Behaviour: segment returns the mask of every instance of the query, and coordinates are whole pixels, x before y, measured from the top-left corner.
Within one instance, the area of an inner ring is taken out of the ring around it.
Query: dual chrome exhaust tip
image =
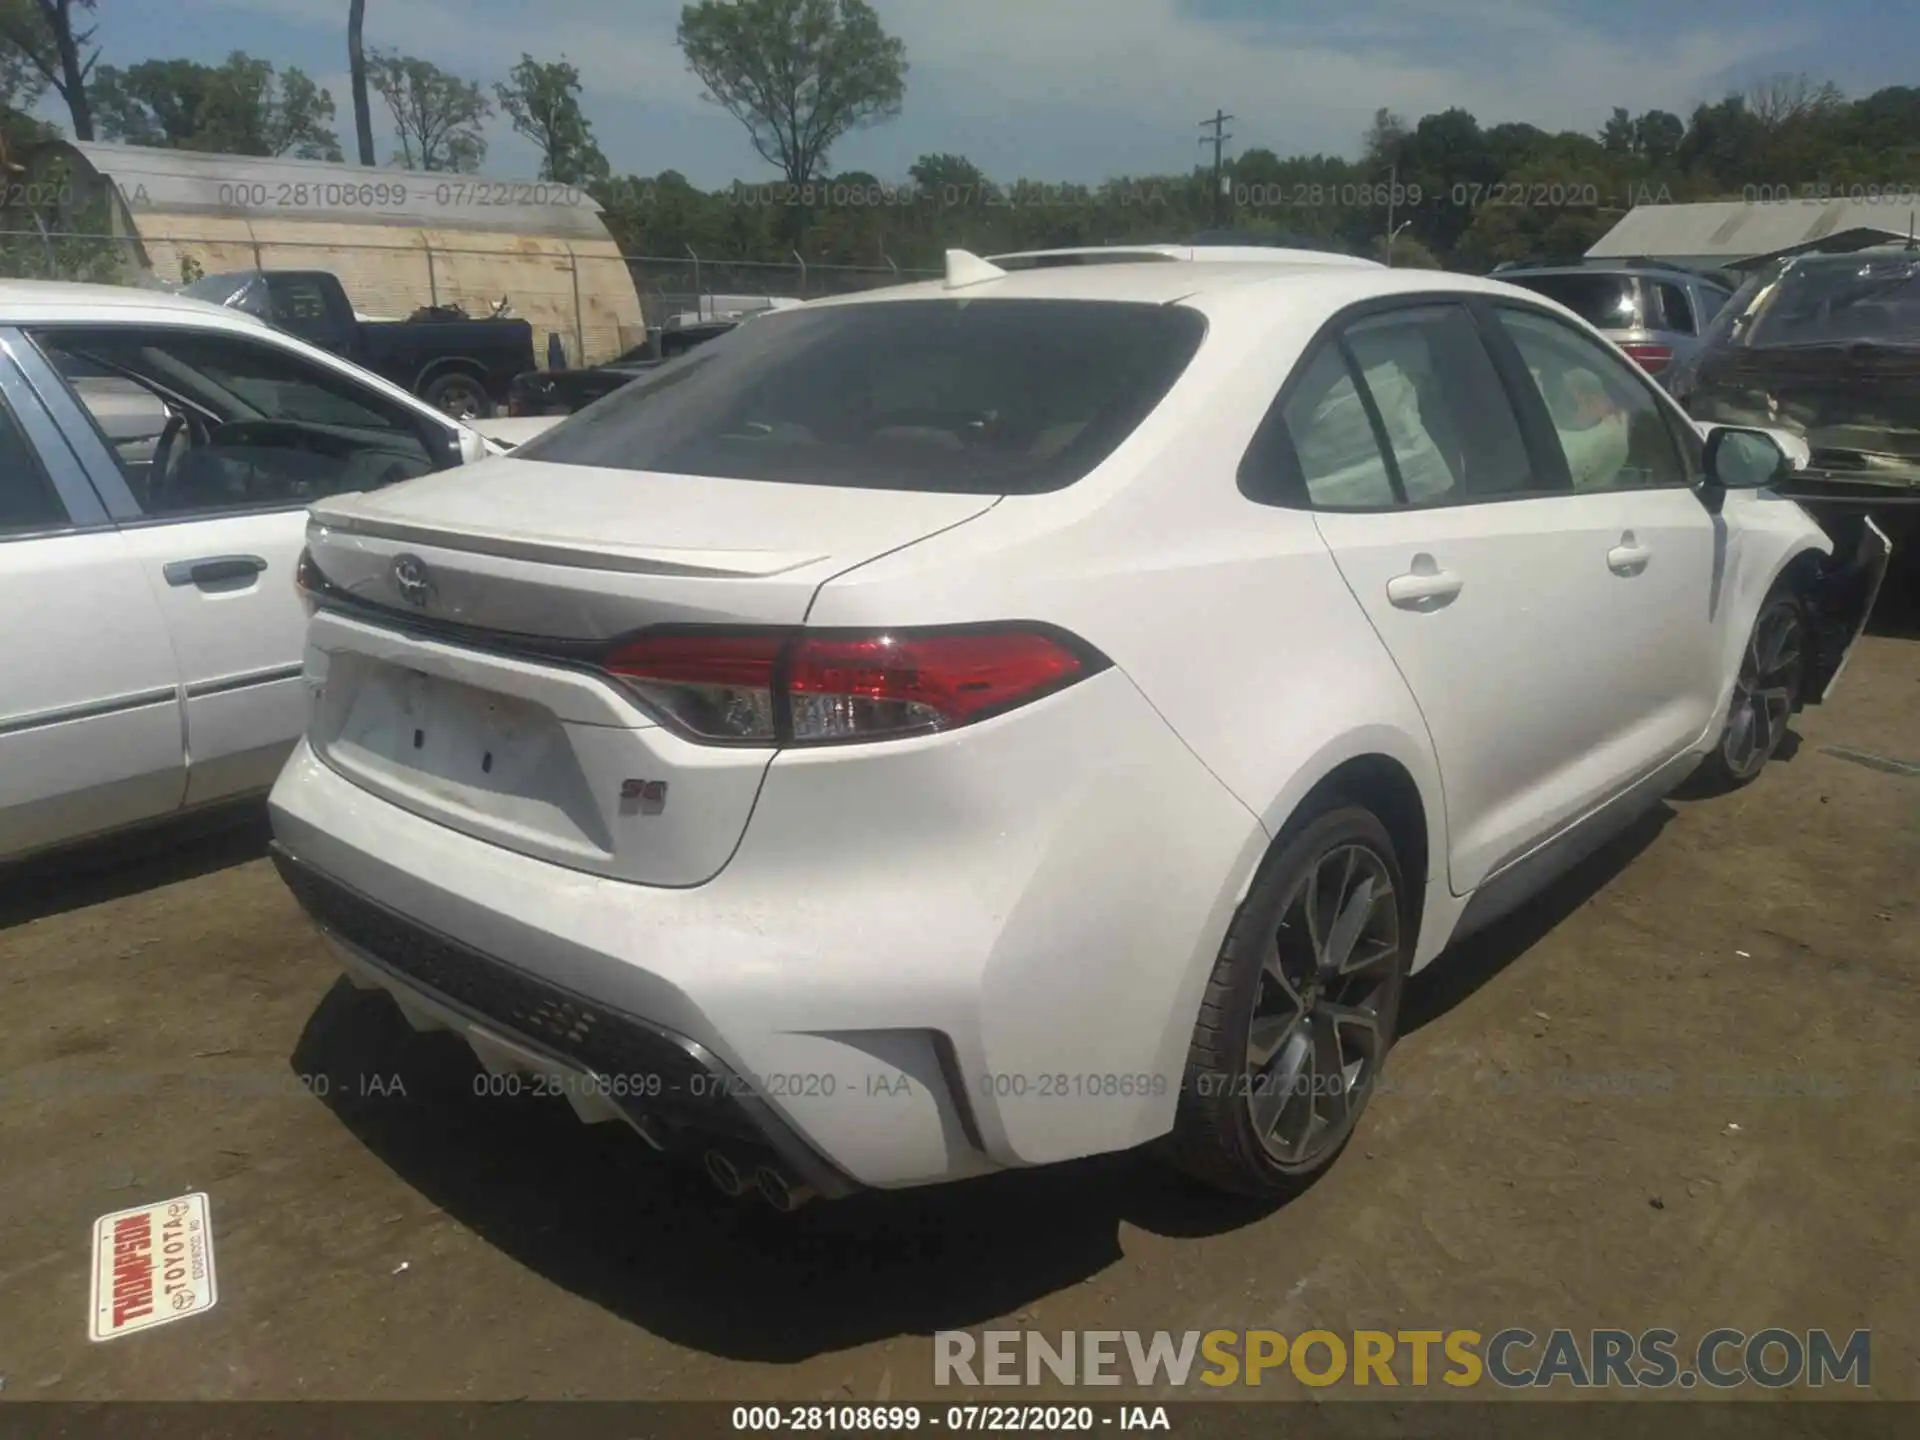
[[[814,1198],[814,1190],[789,1176],[777,1167],[769,1164],[745,1165],[725,1151],[716,1148],[706,1151],[703,1163],[708,1179],[720,1193],[730,1198],[739,1198],[753,1192],[775,1210],[790,1215]]]

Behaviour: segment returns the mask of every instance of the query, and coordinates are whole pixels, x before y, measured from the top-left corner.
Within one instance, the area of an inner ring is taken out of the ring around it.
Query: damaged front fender
[[[1807,609],[1808,626],[1813,648],[1809,658],[1804,695],[1807,703],[1823,703],[1833,692],[1856,643],[1866,627],[1889,566],[1892,545],[1884,531],[1869,516],[1856,516],[1857,525],[1830,522],[1828,528],[1836,544],[1833,553],[1821,565],[1802,593]]]

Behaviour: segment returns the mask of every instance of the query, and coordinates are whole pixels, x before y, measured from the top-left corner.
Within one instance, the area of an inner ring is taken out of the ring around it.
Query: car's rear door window
[[[1671,282],[1650,282],[1647,288],[1648,302],[1646,322],[1649,328],[1684,335],[1693,335],[1697,329],[1693,306],[1684,288]]]
[[[1070,485],[1105,459],[1163,399],[1201,344],[1206,324],[1198,312],[1178,306],[1103,301],[962,299],[864,302],[768,314],[630,382],[574,419],[519,448],[522,460],[775,482],[993,494],[1037,493]]]
[[[1281,422],[1292,445],[1308,500],[1315,506],[1326,508],[1370,508],[1395,504],[1396,491],[1389,466],[1363,399],[1339,346],[1321,345],[1281,408]]]
[[[1499,278],[1544,296],[1564,306],[1597,328],[1604,330],[1628,330],[1641,324],[1641,302],[1635,276],[1614,273],[1579,274],[1503,275]]]
[[[1538,488],[1521,427],[1471,313],[1456,303],[1415,303],[1360,318],[1318,343],[1290,381],[1241,465],[1241,485],[1250,498],[1327,509],[1368,509],[1401,504],[1423,506],[1516,496]]]
[[[1384,425],[1407,502],[1420,505],[1514,494],[1533,488],[1532,468],[1519,424],[1471,316],[1462,306],[1446,304],[1396,310],[1357,322],[1344,336]]]

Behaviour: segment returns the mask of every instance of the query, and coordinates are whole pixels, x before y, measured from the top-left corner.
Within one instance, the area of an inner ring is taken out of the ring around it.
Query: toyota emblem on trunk
[[[433,582],[425,563],[415,555],[403,554],[395,558],[392,569],[393,577],[402,598],[414,607],[425,608],[432,596]]]

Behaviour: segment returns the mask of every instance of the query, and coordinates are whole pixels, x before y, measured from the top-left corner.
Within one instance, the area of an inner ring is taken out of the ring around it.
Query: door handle
[[[164,566],[163,573],[168,585],[177,587],[193,585],[203,588],[235,586],[236,582],[250,581],[268,568],[267,561],[258,556],[242,555],[225,555],[173,562]]]
[[[1620,543],[1607,552],[1607,564],[1614,573],[1626,576],[1636,575],[1642,571],[1651,559],[1651,551],[1637,543],[1634,533],[1629,531],[1622,535]]]
[[[1399,608],[1425,611],[1440,608],[1457,596],[1463,587],[1463,580],[1454,573],[1434,568],[1420,568],[1417,561],[1415,570],[1389,580],[1386,588],[1389,601]]]

